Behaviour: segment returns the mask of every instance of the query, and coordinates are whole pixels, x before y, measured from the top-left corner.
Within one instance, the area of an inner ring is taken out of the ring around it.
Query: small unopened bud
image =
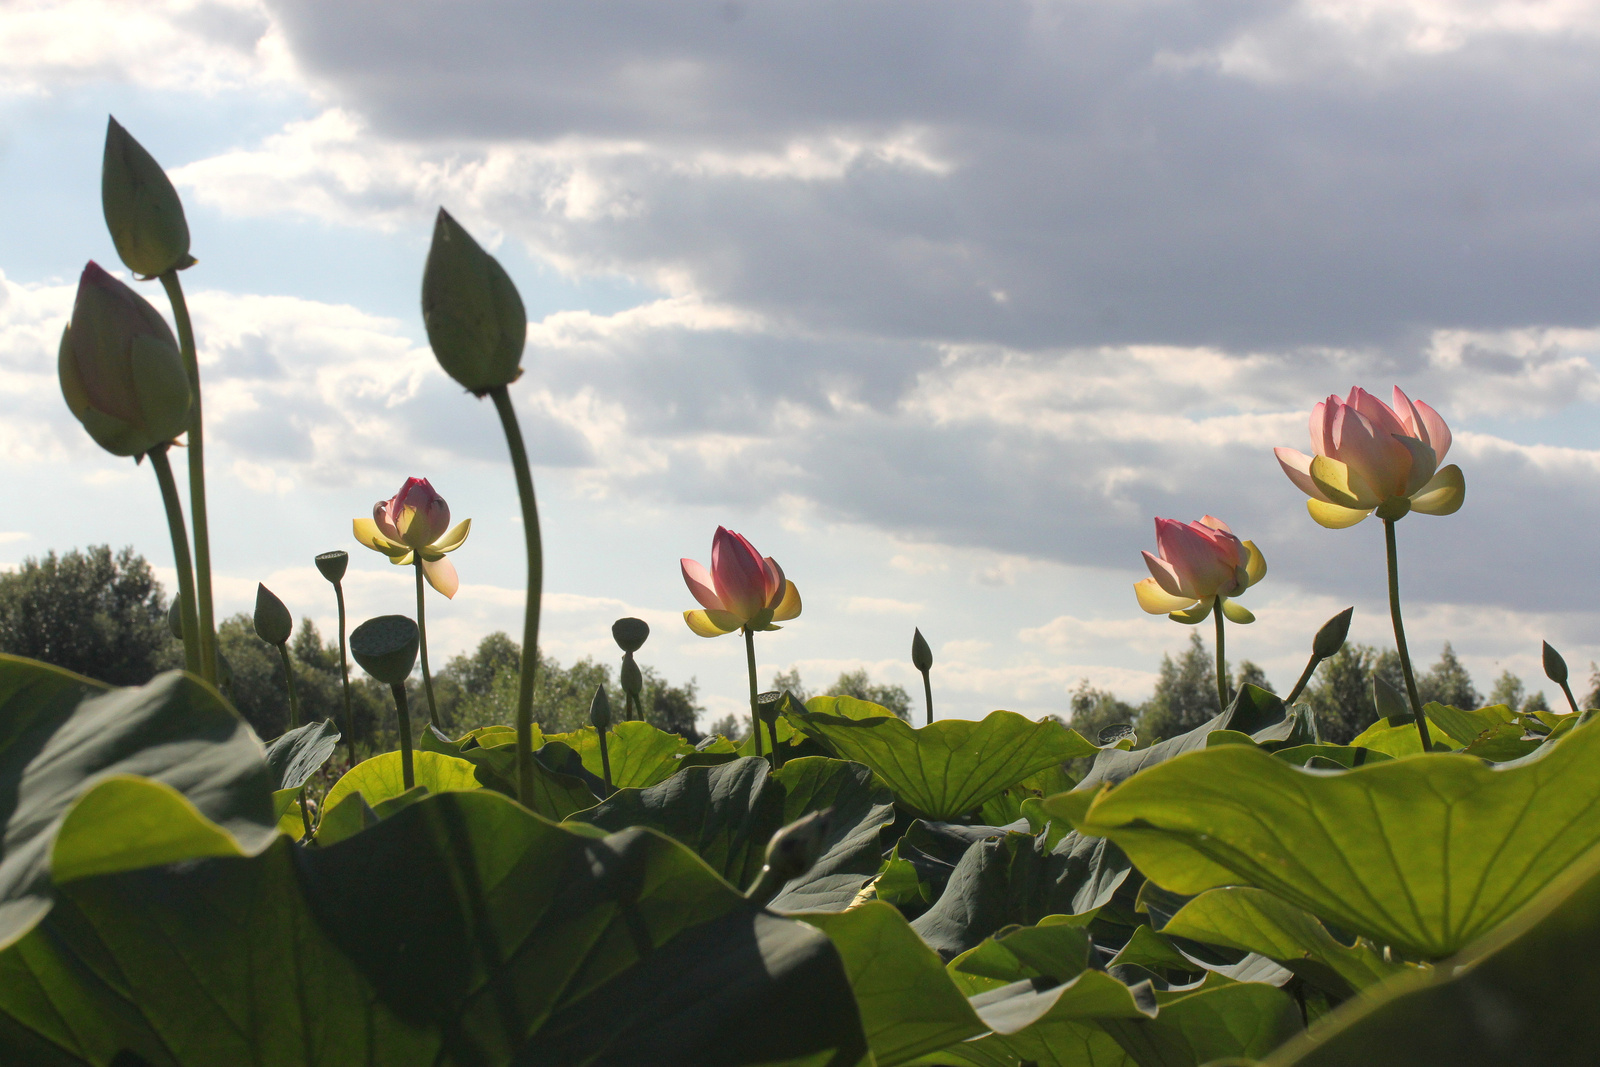
[[[314,560],[316,566],[320,573],[331,583],[336,585],[341,581],[347,570],[349,555],[346,550],[334,550],[317,555]]]
[[[1564,659],[1558,651],[1546,641],[1543,645],[1543,665],[1545,673],[1549,679],[1559,685],[1564,685],[1568,682],[1569,676],[1568,668]]]
[[[175,640],[183,641],[182,608],[181,600],[175,597],[170,606],[167,619],[170,632]]]
[[[613,637],[618,646],[626,653],[632,653],[638,651],[648,638],[650,631],[648,624],[643,620],[631,617],[625,617],[615,621],[611,628]]]
[[[503,267],[442,208],[438,213],[423,280],[422,311],[430,344],[442,369],[465,388],[480,396],[492,388],[508,384],[521,375],[520,362],[526,339],[526,313],[518,292]]]
[[[285,604],[263,584],[258,583],[258,589],[253,620],[255,631],[261,639],[275,646],[285,645],[291,634],[293,624],[291,615]]]
[[[409,677],[416,662],[420,641],[419,629],[412,619],[400,615],[386,615],[367,620],[350,633],[348,642],[351,655],[366,672],[380,682],[391,685],[401,684]]]
[[[1353,606],[1344,610],[1328,620],[1318,631],[1313,642],[1313,654],[1318,660],[1330,658],[1338,653],[1346,641],[1354,610]]]
[[[812,812],[777,831],[768,843],[764,866],[757,880],[745,895],[761,905],[771,900],[787,882],[806,873],[817,861],[825,846],[833,809],[831,807]]]
[[[915,667],[919,672],[926,672],[930,670],[933,664],[933,655],[930,647],[918,628],[914,632],[912,647],[912,660]]]
[[[598,730],[605,730],[610,728],[612,720],[609,697],[603,685],[598,685],[592,698],[589,713],[589,720],[591,725]]]
[[[1372,678],[1372,695],[1378,717],[1388,719],[1391,726],[1400,725],[1414,721],[1415,717],[1403,697],[1390,683],[1375,673]]]
[[[108,122],[103,158],[102,181],[102,205],[106,223],[120,259],[137,274],[153,278],[172,269],[184,269],[194,262],[189,253],[190,237],[181,201],[161,165],[112,117]]]
[[[625,652],[620,671],[620,683],[623,690],[637,705],[642,691],[642,674],[631,652]]]

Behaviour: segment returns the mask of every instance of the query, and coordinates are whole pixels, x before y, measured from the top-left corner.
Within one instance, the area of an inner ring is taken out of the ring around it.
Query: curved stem
[[[513,464],[521,507],[527,555],[527,588],[516,723],[516,733],[519,799],[526,805],[532,806],[534,799],[534,771],[532,749],[532,702],[538,655],[537,644],[542,586],[542,546],[533,484],[523,440],[512,403],[504,385],[488,390],[501,420]]]
[[[1580,710],[1569,685],[1565,680],[1559,683],[1573,713],[1577,713]]]
[[[931,725],[934,720],[930,675],[930,671],[921,671],[924,683],[926,715],[926,725]]]
[[[147,453],[157,478],[168,520],[178,577],[179,598],[185,649],[185,668],[192,673],[201,675],[201,658],[193,576],[187,535],[180,501],[166,452],[169,446],[161,445]]]
[[[1308,684],[1313,674],[1323,660],[1314,653],[1308,660],[1307,665],[1288,696],[1284,698],[1285,705],[1293,705],[1297,697],[1301,694]]]
[[[1397,552],[1394,519],[1384,519],[1390,608],[1397,649],[1401,662],[1403,673],[1423,752],[1431,752],[1431,741],[1416,682],[1404,631],[1400,605]]]
[[[354,744],[354,726],[349,678],[346,627],[346,611],[341,582],[334,584],[338,608],[341,667],[342,695],[345,716],[343,725],[351,767],[356,765],[356,754]]]
[[[415,786],[413,755],[408,703],[404,683],[391,683],[391,690],[396,704],[397,720],[401,743],[403,787],[406,791]]]
[[[425,694],[428,703],[430,722],[436,729],[440,727],[428,660],[425,615],[425,587],[421,553],[414,553],[414,566],[416,578],[417,622],[419,633],[419,650]]]
[[[204,466],[204,444],[201,387],[193,329],[180,282],[174,268],[159,277],[171,305],[192,394],[192,420],[187,437],[188,457],[187,461],[194,542],[199,644],[202,677],[215,686],[218,678]]]
[[[277,646],[284,666],[290,709],[289,729],[298,728],[301,724],[300,708],[290,655],[286,643]]]
[[[754,754],[758,757],[763,756],[763,744],[758,704],[758,692],[757,671],[753,640],[753,630],[745,626],[743,633],[745,639],[752,732],[754,743]]]
[[[1229,689],[1225,656],[1225,621],[1222,609],[1221,596],[1214,601],[1216,656],[1216,681],[1220,710],[1225,712],[1229,704]]]

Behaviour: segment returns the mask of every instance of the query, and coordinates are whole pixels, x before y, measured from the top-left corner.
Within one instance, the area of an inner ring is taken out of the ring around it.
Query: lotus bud
[[[1354,610],[1353,605],[1325,622],[1315,636],[1313,644],[1313,655],[1320,660],[1329,658],[1338,653],[1346,641]]]
[[[375,679],[391,686],[400,685],[409,677],[415,665],[420,641],[419,631],[414,621],[402,615],[386,615],[367,620],[349,634],[350,652],[360,666]]]
[[[261,639],[275,646],[286,645],[292,630],[292,617],[285,604],[263,584],[258,583],[258,589],[253,620],[255,631]]]
[[[648,638],[650,631],[648,624],[639,618],[626,617],[616,620],[613,624],[611,630],[613,637],[619,648],[626,653],[632,653],[638,651]]]
[[[1405,699],[1395,688],[1379,675],[1374,674],[1372,678],[1372,696],[1378,716],[1387,719],[1392,727],[1413,722],[1414,716]]]
[[[152,278],[173,269],[185,269],[195,262],[189,254],[190,237],[181,201],[165,172],[154,159],[114,118],[109,118],[105,141],[102,174],[102,205],[107,226],[121,260],[136,274]]]
[[[98,444],[116,456],[139,456],[187,431],[193,395],[179,348],[164,319],[146,300],[91,261],[82,273],[70,323],[63,333],[58,360],[59,381],[68,407]]]
[[[336,585],[340,583],[347,570],[349,555],[346,550],[335,550],[317,555],[314,561],[317,568],[327,581]]]
[[[918,627],[914,632],[911,655],[914,666],[919,672],[929,672],[933,664],[933,655],[930,647],[921,633]]]
[[[169,608],[167,621],[173,638],[179,641],[183,641],[183,631],[181,610],[182,606],[180,600],[175,598]]]
[[[757,880],[746,892],[747,898],[763,905],[775,896],[787,882],[808,872],[821,856],[830,826],[832,807],[812,812],[778,830],[770,840],[766,851],[765,864]]]
[[[589,713],[589,722],[596,730],[603,731],[610,728],[612,721],[611,707],[608,695],[603,685],[598,685],[592,698]]]
[[[526,339],[526,313],[518,292],[504,269],[442,207],[438,213],[423,280],[422,307],[427,336],[442,370],[479,397],[492,388],[509,384],[521,374],[520,362]]]
[[[1559,685],[1567,684],[1569,676],[1568,668],[1564,659],[1558,651],[1546,641],[1543,645],[1543,665],[1545,673],[1549,679]]]

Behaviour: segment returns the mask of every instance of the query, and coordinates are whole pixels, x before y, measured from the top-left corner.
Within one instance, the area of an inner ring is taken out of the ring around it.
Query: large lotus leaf
[[[678,735],[666,732],[646,722],[634,720],[615,723],[607,733],[607,755],[610,764],[611,782],[614,788],[645,788],[663,781],[681,769],[680,757],[691,755],[697,750]],[[562,742],[579,754],[585,769],[597,776],[602,776],[603,768],[597,732],[591,728],[546,736],[546,742]]]
[[[1521,912],[1450,960],[1431,970],[1391,980],[1324,1017],[1309,1033],[1266,1059],[1268,1067],[1413,1067],[1418,1064],[1457,1067],[1541,1067],[1595,1063],[1600,1043],[1600,973],[1594,962],[1600,955],[1600,852],[1592,852],[1557,879]]]
[[[1005,835],[1008,831],[998,826],[932,822],[914,818],[895,843],[874,886],[874,896],[918,915],[939,898],[960,862],[975,842]]]
[[[192,676],[174,670],[141,687],[114,690],[52,666],[8,655],[0,655],[0,819],[4,824],[4,843],[0,853],[0,947],[25,934],[51,907],[50,861],[57,834],[73,805],[100,782],[133,775],[165,784],[248,854],[266,847],[275,836],[270,777],[254,734],[213,689]],[[107,828],[98,869],[121,847]],[[145,853],[134,847],[125,854],[134,863]]]
[[[1137,1063],[1151,1067],[1196,1067],[1216,1061],[1234,1062],[1262,1057],[1302,1031],[1301,1017],[1291,996],[1275,986],[1252,982],[1216,982],[1212,975],[1202,987],[1192,993],[1160,998],[1160,1009],[1154,1018],[1113,1018],[1100,1020],[1100,1025],[1113,1036]]]
[[[321,768],[334,751],[342,735],[335,723],[330,719],[319,722],[313,722],[282,734],[265,746],[265,760],[272,775],[274,790],[292,789],[301,785]]]
[[[843,958],[876,1067],[892,1067],[984,1032],[988,1028],[978,1017],[962,993],[951,980],[939,958],[918,938],[896,909],[882,902],[871,901],[845,912],[807,916],[807,920],[827,933]]]
[[[352,768],[330,788],[323,801],[323,810],[331,812],[349,795],[359,792],[368,804],[376,806],[382,801],[397,797],[406,791],[403,774],[403,753],[389,752],[370,758]],[[420,786],[434,793],[465,790],[476,790],[482,787],[473,764],[466,760],[430,751],[418,750],[413,752],[414,786]]]
[[[1246,735],[1277,739],[1283,732],[1283,724],[1289,720],[1288,710],[1279,698],[1253,685],[1246,685],[1241,688],[1225,711],[1189,731],[1155,743],[1146,748],[1132,751],[1111,747],[1100,750],[1090,771],[1078,785],[1079,791],[1091,791],[1103,785],[1120,783],[1135,774],[1189,752],[1206,749],[1212,732],[1233,731]],[[1284,747],[1299,747],[1285,741]]]
[[[1016,1035],[993,1034],[949,1047],[914,1062],[929,1067],[1064,1067],[1139,1067],[1102,1027],[1094,1023],[1052,1019],[1047,1016]]]
[[[599,802],[598,793],[603,791],[603,781],[585,770],[580,757],[562,742],[546,743],[535,726],[534,743],[540,747],[534,754],[532,794],[528,806],[537,813],[558,822]],[[454,742],[430,726],[420,734],[419,749],[466,760],[476,768],[478,782],[484,787],[520,800],[514,731],[504,727],[489,727],[473,731]]]
[[[1600,729],[1580,728],[1520,763],[1490,766],[1473,757],[1439,754],[1372,765],[1345,772],[1312,772],[1295,768],[1252,746],[1228,745],[1197,752],[1151,769],[1096,797],[1075,821],[1080,830],[1117,841],[1147,877],[1172,891],[1193,894],[1224,885],[1252,884],[1373,941],[1422,957],[1444,957],[1501,923],[1600,839],[1600,776],[1591,772],[1600,758]],[[1074,792],[1044,802],[1068,818],[1084,797]]]
[[[78,881],[62,889],[64,903],[39,929],[0,956],[0,1063],[104,1065],[124,1047],[156,1067],[213,1067],[226,1064],[436,1065],[703,1063],[723,1067],[827,1053],[816,1062],[849,1067],[867,1052],[839,956],[823,933],[752,906],[682,846],[642,828],[596,839],[555,826],[491,791],[429,795],[360,834],[328,848],[298,849],[285,839],[255,858],[208,860]]]
[[[862,765],[820,757],[806,757],[790,761],[774,773],[764,759],[744,758],[719,766],[689,768],[647,789],[624,789],[575,818],[610,831],[638,825],[652,827],[688,845],[735,886],[753,883],[764,862],[767,842],[778,829],[812,811],[833,808],[822,853],[809,871],[786,886],[769,906],[778,911],[844,910],[881,866],[878,832],[894,818],[892,798]]]
[[[994,711],[980,721],[947,719],[916,729],[894,716],[857,719],[809,710],[785,712],[799,728],[821,741],[841,758],[865,764],[889,786],[902,806],[933,821],[948,821],[972,813],[1011,786],[1044,769],[1067,760],[1094,754],[1098,748],[1055,720],[1031,720],[1012,712]]]
[[[1417,968],[1413,965],[1389,959],[1363,938],[1348,946],[1334,937],[1315,916],[1262,890],[1242,887],[1211,889],[1186,904],[1161,928],[1163,934],[1256,953],[1274,959],[1327,993],[1341,999],[1385,979]]]

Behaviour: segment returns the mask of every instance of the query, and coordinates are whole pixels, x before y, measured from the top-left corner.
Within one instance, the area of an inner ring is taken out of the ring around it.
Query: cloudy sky
[[[1272,445],[1307,448],[1306,411],[1327,393],[1400,384],[1451,421],[1469,498],[1453,518],[1410,517],[1398,527],[1413,649],[1425,664],[1450,639],[1484,688],[1505,667],[1533,680],[1544,636],[1580,665],[1600,656],[1593,532],[1600,518],[1600,7],[1582,0],[926,0],[922,2],[395,0],[0,0],[0,456],[11,484],[0,562],[91,543],[131,544],[165,569],[171,559],[152,476],[95,448],[60,402],[53,351],[84,261],[117,264],[99,214],[98,171],[106,116],[113,113],[169,170],[185,200],[199,265],[185,274],[202,347],[220,610],[246,610],[263,579],[301,613],[331,626],[331,594],[309,563],[320,550],[349,547],[354,615],[408,610],[409,577],[351,541],[348,522],[413,474],[427,476],[474,530],[456,560],[463,591],[429,606],[435,663],[494,629],[520,630],[521,551],[514,488],[494,413],[443,377],[425,346],[417,294],[433,213],[442,203],[501,257],[531,315],[524,377],[513,389],[534,454],[548,556],[545,646],[559,658],[613,657],[608,622],[635,613],[656,629],[642,656],[673,679],[697,678],[709,715],[738,709],[744,687],[742,648],[688,633],[677,557],[708,558],[712,530],[726,523],[782,562],[806,599],[802,618],[757,642],[763,674],[796,665],[813,685],[856,665],[917,691],[907,654],[913,625],[934,644],[936,700],[946,714],[1061,711],[1079,678],[1139,700],[1189,629],[1139,612],[1132,595],[1156,517],[1221,516],[1263,549],[1272,570],[1245,600],[1261,620],[1229,641],[1287,687],[1320,621],[1354,603],[1358,639],[1387,642],[1380,525],[1322,531],[1271,456]]]

